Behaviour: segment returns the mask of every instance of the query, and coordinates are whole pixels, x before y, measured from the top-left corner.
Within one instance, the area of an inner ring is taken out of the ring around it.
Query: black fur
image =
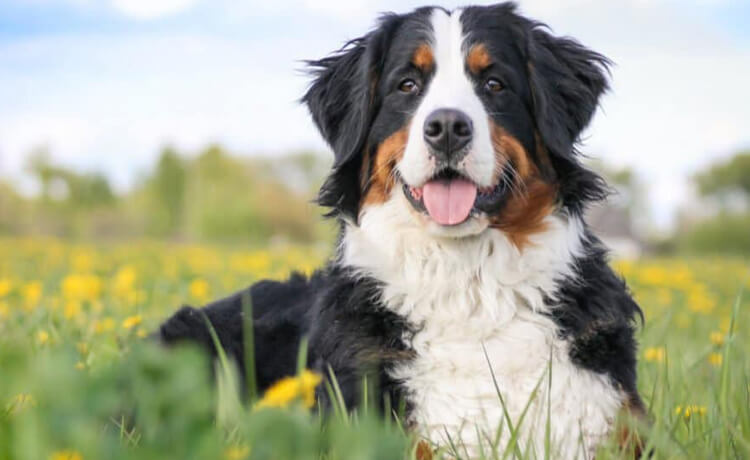
[[[556,295],[552,316],[560,330],[560,335],[571,341],[570,357],[574,363],[584,368],[606,375],[627,394],[632,405],[638,408],[643,408],[636,386],[636,344],[634,336],[634,318],[643,319],[642,312],[630,294],[624,281],[615,274],[608,264],[606,251],[596,237],[588,235],[585,255],[575,261],[575,273],[573,277],[562,282]]]
[[[301,337],[309,337],[308,367],[327,376],[329,367],[336,376],[348,408],[359,404],[362,378],[366,373],[373,388],[378,388],[382,395],[376,402],[381,404],[388,398],[394,405],[402,401],[400,387],[386,372],[390,367],[410,358],[411,352],[402,340],[409,332],[409,328],[401,318],[385,309],[377,301],[379,286],[373,279],[352,276],[348,270],[334,265],[318,272],[309,280],[296,273],[286,282],[262,281],[243,291],[209,305],[202,309],[212,324],[226,353],[239,364],[241,376],[245,377],[242,321],[243,303],[250,299],[254,325],[254,344],[257,384],[261,392],[281,377],[294,375]],[[197,342],[216,357],[216,351],[203,315],[193,307],[183,307],[161,326],[159,336],[164,343]],[[329,403],[327,392],[321,387],[317,395],[325,406]]]
[[[294,373],[300,337],[309,337],[308,366],[324,374],[333,369],[348,406],[359,402],[360,378],[367,372],[379,385],[381,402],[389,398],[394,405],[407,398],[399,382],[389,378],[388,369],[413,357],[407,341],[412,327],[378,302],[381,287],[375,279],[354,275],[336,259],[309,279],[294,274],[287,282],[264,281],[203,309],[218,333],[222,346],[243,366],[242,298],[252,299],[256,372],[261,392],[277,379]],[[492,53],[502,57],[502,65],[493,69],[508,89],[494,99],[482,96],[494,119],[537,156],[537,134],[550,158],[559,194],[560,212],[579,216],[589,202],[603,198],[606,189],[600,178],[580,164],[575,144],[594,113],[600,96],[607,88],[607,59],[570,39],[553,37],[542,25],[517,15],[513,3],[467,9],[462,18],[464,29],[470,31],[467,46],[476,41],[488,44]],[[392,90],[405,75],[427,88],[431,77],[403,64],[429,32],[427,8],[404,15],[388,14],[381,19],[378,28],[324,59],[309,62],[315,80],[303,98],[323,136],[336,154],[332,170],[317,199],[337,217],[356,223],[361,198],[365,155],[406,123],[409,111],[418,105],[418,96],[396,95]],[[640,405],[636,389],[634,320],[641,313],[622,281],[608,268],[605,251],[593,235],[584,240],[585,253],[577,259],[575,276],[560,283],[551,316],[559,327],[560,335],[571,342],[570,358],[581,367],[606,375]],[[162,325],[159,335],[164,342],[195,341],[216,353],[202,317],[194,308],[184,307]],[[323,390],[319,395],[325,405],[328,397]]]

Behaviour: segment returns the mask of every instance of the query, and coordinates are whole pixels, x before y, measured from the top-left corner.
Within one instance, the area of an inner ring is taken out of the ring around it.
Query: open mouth
[[[448,168],[441,171],[420,187],[410,186],[403,182],[403,191],[411,205],[418,211],[428,214],[433,221],[444,226],[452,226],[461,224],[474,215],[482,212],[490,214],[497,211],[503,204],[506,193],[505,181],[500,180],[496,185],[486,188],[480,188],[472,181],[453,169]]]

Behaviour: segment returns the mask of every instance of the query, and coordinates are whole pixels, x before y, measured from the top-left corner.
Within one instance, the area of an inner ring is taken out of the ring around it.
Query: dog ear
[[[395,26],[395,17],[383,17],[379,28],[365,36],[350,42],[337,53],[319,60],[307,62],[315,79],[302,99],[307,106],[320,133],[333,150],[335,155],[332,170],[319,192],[317,202],[322,206],[331,208],[330,216],[342,215],[356,221],[362,191],[359,178],[363,153],[366,148],[370,127],[379,105],[377,89],[390,30]]]
[[[559,157],[570,158],[575,154],[575,145],[582,131],[589,123],[597,107],[599,98],[608,88],[608,69],[610,62],[606,57],[588,49],[572,39],[554,37],[538,26],[532,29],[528,45],[529,61],[529,75],[534,104],[534,114],[541,139],[551,154]]]

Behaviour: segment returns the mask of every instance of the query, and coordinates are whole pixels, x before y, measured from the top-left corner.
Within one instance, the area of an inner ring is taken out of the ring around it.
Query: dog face
[[[606,90],[606,59],[571,40],[552,37],[542,26],[517,14],[513,3],[448,11],[438,8],[423,8],[404,15],[385,15],[375,30],[354,41],[338,53],[312,63],[315,79],[303,100],[307,103],[315,122],[335,153],[333,170],[320,191],[319,202],[353,224],[370,208],[398,199],[429,235],[464,237],[497,228],[519,245],[544,227],[544,218],[552,212],[580,213],[586,203],[603,195],[602,181],[577,161],[575,143],[594,113],[599,96]]]

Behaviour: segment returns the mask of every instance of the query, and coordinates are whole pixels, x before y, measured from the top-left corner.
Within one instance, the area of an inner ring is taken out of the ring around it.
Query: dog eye
[[[496,93],[500,92],[503,88],[503,87],[502,83],[498,80],[494,78],[489,78],[485,83],[485,89],[490,92]]]
[[[407,93],[413,93],[417,92],[419,88],[415,81],[411,79],[405,79],[400,83],[398,88],[400,92]]]

